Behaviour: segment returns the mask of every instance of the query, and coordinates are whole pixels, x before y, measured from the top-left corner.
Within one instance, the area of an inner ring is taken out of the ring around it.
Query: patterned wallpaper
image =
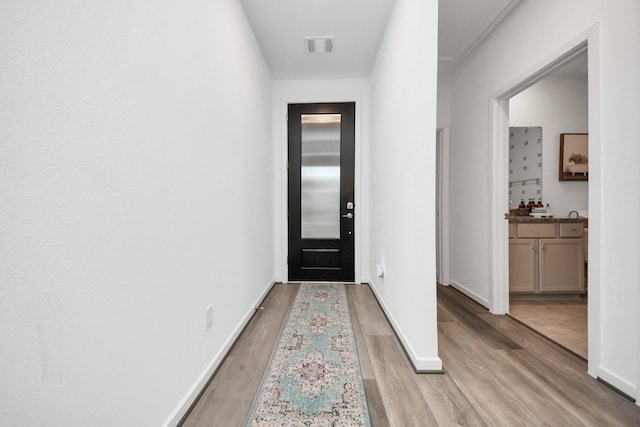
[[[542,167],[542,127],[510,127],[509,150],[509,198],[513,203],[509,208],[517,208],[522,198],[527,203],[530,198],[535,198],[536,201],[542,197],[541,187]]]

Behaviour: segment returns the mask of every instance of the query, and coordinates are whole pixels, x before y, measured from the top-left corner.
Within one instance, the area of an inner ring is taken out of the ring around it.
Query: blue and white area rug
[[[363,385],[353,328],[344,284],[328,283],[302,283],[299,289],[273,356],[252,409],[247,426],[371,426]]]

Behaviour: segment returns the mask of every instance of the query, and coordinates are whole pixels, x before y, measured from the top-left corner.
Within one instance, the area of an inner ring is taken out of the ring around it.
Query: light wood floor
[[[496,316],[451,288],[438,286],[438,318],[439,352],[444,364],[445,374],[419,375],[414,373],[368,286],[354,285],[347,287],[371,418],[373,426],[541,426],[640,426],[640,408],[586,374],[587,367],[585,362],[507,316]],[[297,287],[293,285],[276,285],[263,304],[265,309],[258,312],[238,341],[185,422],[184,426],[243,426],[246,420]]]
[[[512,298],[510,302],[510,315],[545,336],[586,359],[588,358],[587,301],[583,298],[564,300],[536,300],[516,299]]]

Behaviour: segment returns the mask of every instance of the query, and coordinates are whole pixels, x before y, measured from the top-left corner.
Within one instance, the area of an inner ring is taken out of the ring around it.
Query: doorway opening
[[[508,139],[509,135],[509,100],[513,97],[586,52],[588,48],[591,53],[588,57],[588,111],[589,155],[594,162],[590,163],[590,175],[593,181],[589,187],[589,205],[591,210],[597,214],[601,199],[599,191],[599,164],[597,155],[600,151],[600,137],[599,133],[600,113],[598,109],[599,95],[599,58],[598,54],[599,38],[598,26],[595,25],[550,55],[529,73],[495,93],[491,103],[491,142],[492,232],[491,242],[492,264],[492,285],[490,289],[490,312],[497,314],[508,314],[510,310],[509,303],[509,236],[511,225],[503,215],[514,206],[509,206],[509,167]],[[600,321],[600,314],[597,305],[600,298],[600,279],[598,266],[599,256],[598,251],[589,251],[588,261],[589,297],[587,302],[588,310],[588,325],[597,325]],[[588,373],[597,378],[599,358],[600,335],[597,327],[589,327],[587,331],[588,341]],[[590,219],[591,237],[597,236],[599,228],[598,217]],[[553,207],[555,201],[547,199]],[[565,217],[568,212],[558,212]],[[558,165],[551,165],[558,172]]]
[[[588,142],[588,54],[585,50],[532,85],[509,99],[509,203],[511,212],[509,242],[509,314],[517,320],[584,359],[588,359],[587,305],[587,287],[588,183],[588,147],[571,146],[583,163],[563,166],[560,177],[558,165],[562,164],[561,146],[571,140]],[[536,206],[531,214],[523,207],[531,204]],[[533,222],[524,214],[540,217]],[[565,172],[570,168],[578,173]],[[581,154],[576,153],[580,149],[586,150]]]

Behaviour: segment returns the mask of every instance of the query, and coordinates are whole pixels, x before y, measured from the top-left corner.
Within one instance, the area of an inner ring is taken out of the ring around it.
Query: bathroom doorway
[[[569,181],[562,180],[559,173],[561,139],[567,134],[589,134],[588,53],[586,47],[530,86],[509,98],[510,153],[509,158],[509,198],[510,210],[515,217],[510,221],[509,250],[509,315],[587,361],[588,357],[587,299],[588,227],[589,206],[588,172],[583,173],[582,179]],[[528,214],[518,207],[529,204],[530,199],[538,206],[534,222],[520,217]],[[549,229],[543,232],[551,234],[537,236],[538,231],[532,228],[541,225]],[[588,171],[588,153],[584,153],[585,167]],[[551,273],[556,282],[549,287]],[[560,222],[570,215],[571,222]],[[565,228],[573,233],[562,235]]]

